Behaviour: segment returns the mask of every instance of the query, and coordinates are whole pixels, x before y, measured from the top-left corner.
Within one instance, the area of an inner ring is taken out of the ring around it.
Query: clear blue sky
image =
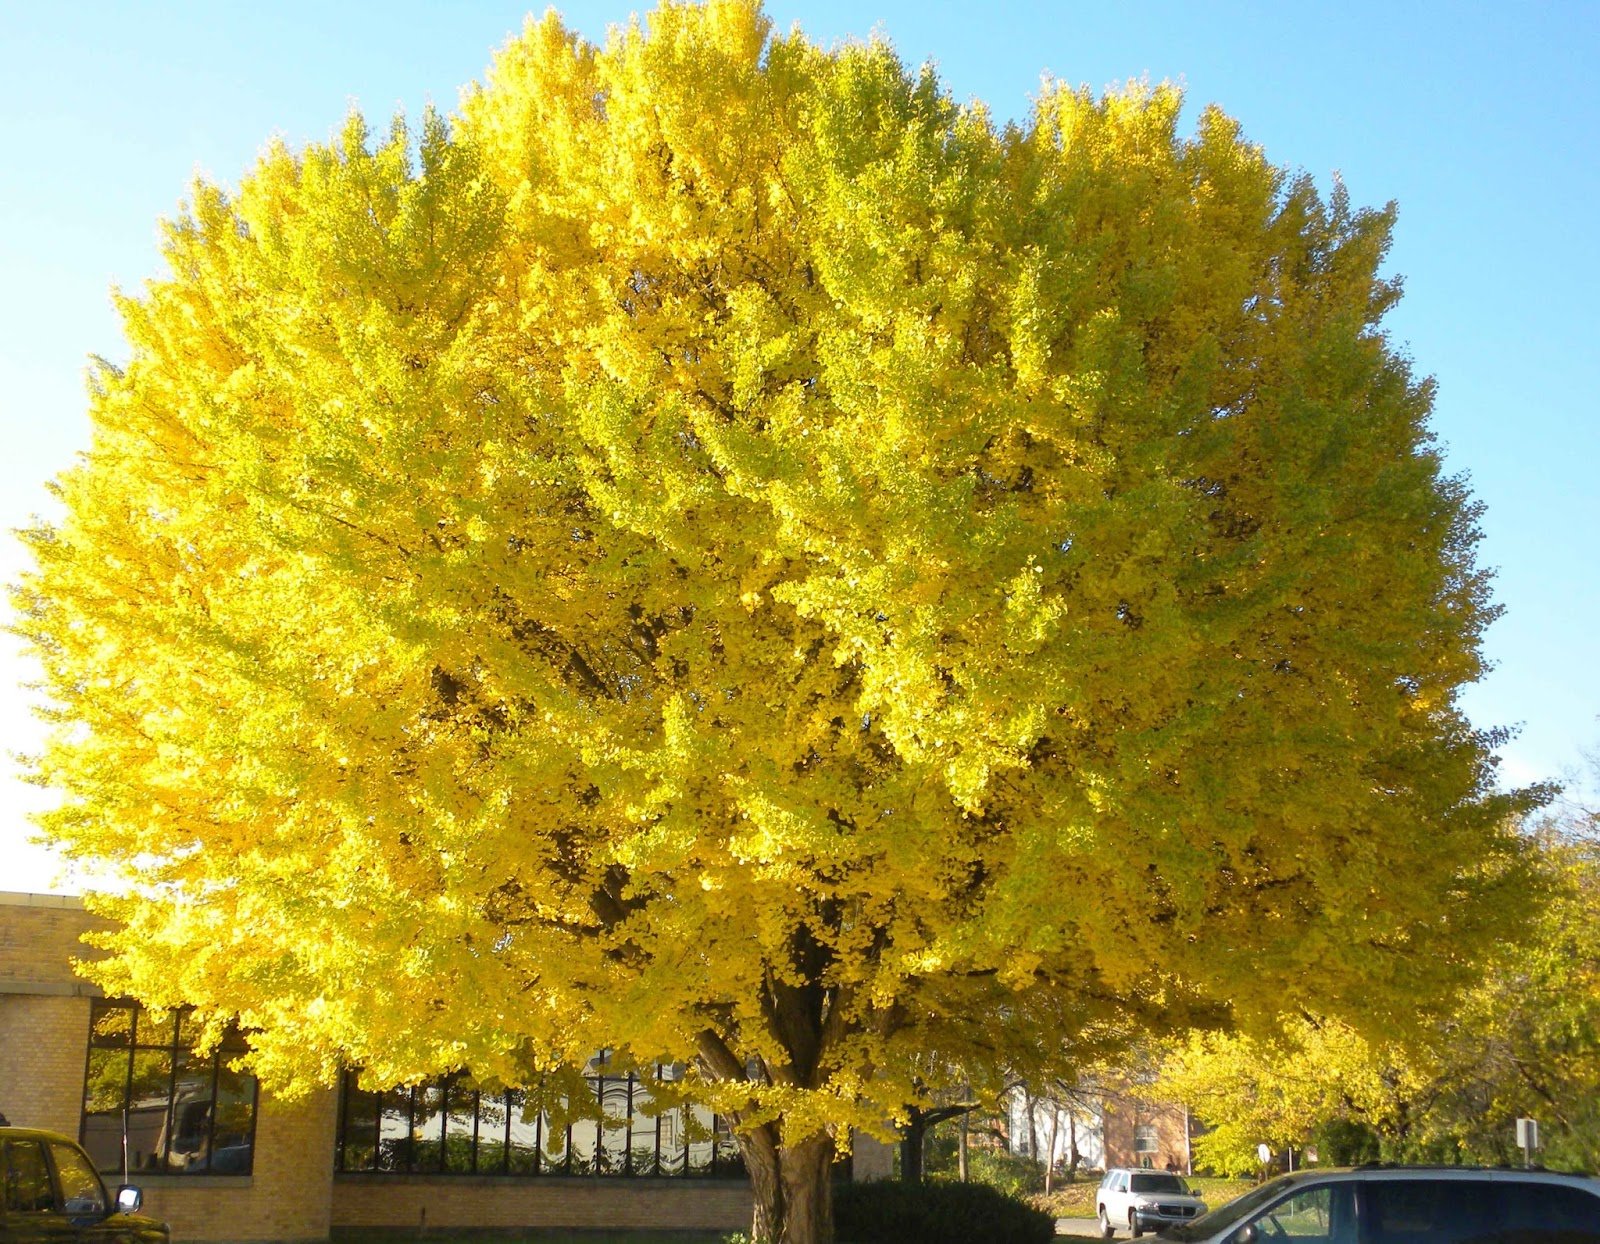
[[[1219,102],[1278,163],[1310,172],[1326,190],[1337,170],[1357,203],[1401,205],[1390,270],[1406,277],[1406,298],[1387,324],[1421,371],[1440,381],[1434,426],[1453,472],[1467,473],[1486,508],[1481,561],[1498,569],[1497,597],[1507,611],[1487,639],[1495,671],[1466,698],[1475,723],[1522,728],[1502,753],[1509,780],[1560,775],[1600,740],[1600,487],[1600,357],[1600,241],[1600,5],[1592,3],[1100,3],[771,2],[768,13],[826,43],[881,28],[908,62],[935,61],[955,97],[985,99],[998,117],[1023,116],[1043,72],[1097,89],[1137,77],[1182,83],[1191,109]],[[0,113],[8,122],[0,163],[0,527],[16,527],[50,506],[42,484],[87,443],[81,371],[87,354],[124,354],[106,291],[113,282],[132,288],[157,271],[156,220],[173,212],[194,172],[231,185],[275,132],[296,144],[327,138],[352,102],[377,121],[432,101],[447,111],[525,16],[517,5],[496,3],[38,3],[0,0]],[[50,859],[26,845],[23,815],[41,796],[0,772],[0,889],[57,889]],[[9,644],[0,653],[0,749],[29,751],[40,736],[13,684],[30,676]],[[629,15],[628,1],[563,5],[568,22],[593,38]],[[21,560],[11,541],[0,552],[0,575],[11,580]]]

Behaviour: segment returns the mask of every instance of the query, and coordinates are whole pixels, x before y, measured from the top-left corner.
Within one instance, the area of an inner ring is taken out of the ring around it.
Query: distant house
[[[1146,1104],[1124,1096],[1109,1105],[1104,1116],[1106,1163],[1107,1167],[1128,1167],[1170,1170],[1192,1175],[1191,1122],[1182,1107]]]
[[[1032,1097],[1020,1091],[1012,1091],[1004,1102],[1011,1152],[1032,1157],[1063,1172],[1072,1164],[1072,1153],[1077,1150],[1077,1170],[1097,1170],[1105,1167],[1105,1125],[1102,1099],[1086,1095],[1073,1102],[1059,1102],[1046,1097]]]
[[[1031,1156],[1062,1171],[1070,1164],[1072,1148],[1076,1147],[1080,1170],[1101,1170],[1117,1167],[1137,1167],[1193,1173],[1190,1140],[1194,1126],[1182,1106],[1151,1105],[1113,1083],[1096,1092],[1085,1090],[1075,1093],[1073,1102],[1059,1102],[1014,1091],[1006,1099],[1005,1108],[1012,1152]]]

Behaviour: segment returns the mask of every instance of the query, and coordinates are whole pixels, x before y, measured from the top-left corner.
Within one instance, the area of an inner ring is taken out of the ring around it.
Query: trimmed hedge
[[[839,1244],[975,1244],[1051,1244],[1056,1231],[1053,1217],[986,1185],[940,1181],[915,1185],[892,1181],[837,1185],[834,1190],[835,1233]]]

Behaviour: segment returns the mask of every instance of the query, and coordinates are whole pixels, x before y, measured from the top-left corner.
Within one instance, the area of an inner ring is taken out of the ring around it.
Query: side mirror
[[[123,1185],[118,1188],[116,1196],[116,1210],[120,1213],[135,1213],[142,1207],[142,1192],[140,1188],[129,1185]]]

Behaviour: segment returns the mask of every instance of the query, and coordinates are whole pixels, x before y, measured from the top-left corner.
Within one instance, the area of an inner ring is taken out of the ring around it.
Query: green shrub
[[[1359,1121],[1334,1118],[1320,1123],[1311,1131],[1311,1145],[1317,1149],[1320,1164],[1334,1166],[1352,1166],[1381,1159],[1380,1137],[1371,1127]]]
[[[985,1184],[1011,1197],[1022,1198],[1029,1194],[1043,1191],[1044,1172],[1040,1163],[1034,1158],[994,1149],[970,1149],[968,1156],[968,1182]]]
[[[936,1182],[915,1185],[893,1182],[838,1185],[834,1191],[835,1234],[840,1244],[982,1244],[1052,1244],[1055,1230],[1053,1218],[984,1184]]]

